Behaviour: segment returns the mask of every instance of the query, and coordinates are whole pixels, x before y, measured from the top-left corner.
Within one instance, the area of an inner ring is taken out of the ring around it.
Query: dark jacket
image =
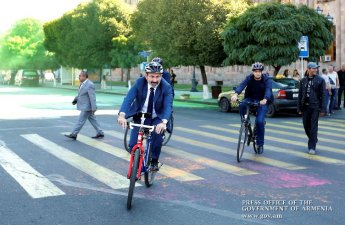
[[[309,102],[309,106],[307,107],[311,107],[317,109],[321,112],[326,113],[326,109],[325,94],[324,89],[325,91],[325,80],[321,77],[318,75],[316,75],[313,80],[312,85],[312,87],[310,93]],[[298,112],[302,112],[304,111],[306,107],[305,103],[306,99],[307,88],[308,82],[308,77],[301,78],[297,106],[297,110]]]
[[[274,99],[272,92],[272,80],[270,79],[268,74],[262,74],[261,85],[261,92],[262,94],[261,99],[258,99],[259,101],[263,99],[266,99],[268,103],[268,104],[272,103]],[[245,98],[253,98],[253,93],[250,91],[252,91],[250,87],[253,80],[254,80],[254,76],[255,75],[251,74],[244,79],[237,88],[236,87],[235,93],[240,94],[246,87],[244,99]]]
[[[167,70],[163,70],[163,72],[162,76],[170,85],[171,83],[171,75]]]
[[[345,86],[345,71],[340,70],[336,73],[338,74],[339,84],[341,86]]]

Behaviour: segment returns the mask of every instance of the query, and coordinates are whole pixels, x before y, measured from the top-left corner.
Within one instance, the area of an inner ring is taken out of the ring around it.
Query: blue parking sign
[[[142,51],[137,54],[143,57],[147,57],[151,54],[150,53],[149,51]]]
[[[300,42],[298,43],[298,47],[300,51],[299,57],[304,58],[308,58],[309,56],[308,38],[308,36],[303,36],[300,38]]]

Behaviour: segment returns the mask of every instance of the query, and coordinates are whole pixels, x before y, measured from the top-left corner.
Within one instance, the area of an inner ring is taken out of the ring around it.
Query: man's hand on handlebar
[[[160,134],[164,132],[165,131],[167,127],[166,128],[166,123],[162,122],[156,125],[156,130],[155,128],[156,133]]]
[[[265,99],[264,99],[260,101],[260,105],[266,105],[267,104],[267,100]]]
[[[236,102],[238,98],[238,94],[236,93],[232,95],[231,100],[232,102]]]
[[[117,120],[118,124],[120,124],[124,130],[127,126],[127,121],[125,117],[125,116],[120,114]]]

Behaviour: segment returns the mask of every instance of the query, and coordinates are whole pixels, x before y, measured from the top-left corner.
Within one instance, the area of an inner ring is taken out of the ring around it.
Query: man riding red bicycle
[[[241,119],[245,115],[247,111],[248,103],[260,102],[260,104],[257,108],[256,115],[257,139],[258,150],[257,153],[262,154],[264,150],[263,145],[264,147],[265,117],[268,110],[268,104],[273,103],[272,82],[268,74],[263,73],[264,68],[263,64],[259,62],[255,62],[252,66],[252,73],[247,76],[235,90],[235,94],[231,97],[231,101],[235,102],[238,98],[238,96],[246,87],[244,99],[240,102],[239,108]]]
[[[171,85],[162,78],[163,68],[158,62],[150,62],[145,68],[145,77],[138,78],[130,90],[125,98],[119,111],[118,123],[125,129],[127,125],[127,118],[133,117],[134,123],[141,123],[139,115],[141,113],[148,113],[144,122],[145,125],[156,125],[155,132],[152,133],[152,156],[151,171],[159,171],[158,160],[160,155],[163,139],[163,134],[166,129],[166,125],[171,115],[173,106],[173,97]],[[137,143],[138,132],[139,128],[135,127],[131,132],[129,147],[130,150]]]

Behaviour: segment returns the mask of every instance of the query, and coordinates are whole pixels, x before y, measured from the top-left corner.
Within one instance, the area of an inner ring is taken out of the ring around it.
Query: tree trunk
[[[206,74],[205,67],[204,65],[200,65],[200,67],[199,65],[201,73],[203,85],[207,85],[208,83]]]
[[[273,76],[276,77],[276,76],[280,70],[281,68],[280,64],[279,66],[274,66],[273,64],[274,69],[274,73]]]
[[[129,85],[130,79],[130,70],[132,69],[128,68],[126,70],[126,84],[127,82],[126,87],[127,87],[131,86]]]
[[[203,87],[203,99],[208,99],[210,98],[209,94],[208,83],[206,74],[205,67],[204,65],[200,65],[200,69],[202,77]]]
[[[122,75],[124,75],[123,68],[121,68],[121,82],[125,81],[124,80],[124,76]],[[126,80],[126,82],[127,82],[127,81]]]

